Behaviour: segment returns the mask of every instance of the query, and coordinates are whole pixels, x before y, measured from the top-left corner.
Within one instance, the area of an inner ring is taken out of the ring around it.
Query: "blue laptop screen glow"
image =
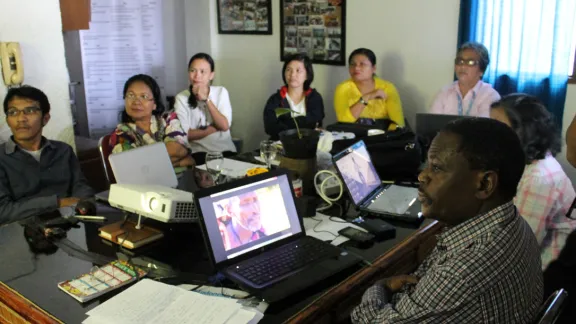
[[[347,187],[354,202],[357,205],[373,191],[381,185],[381,181],[370,158],[368,151],[363,141],[359,141],[349,148],[341,158],[336,161],[336,165],[341,174],[346,186]]]

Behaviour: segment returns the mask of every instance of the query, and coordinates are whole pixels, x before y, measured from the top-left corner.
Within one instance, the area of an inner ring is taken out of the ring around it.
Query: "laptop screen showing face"
[[[359,141],[341,153],[339,155],[335,163],[354,202],[357,205],[373,191],[381,185],[381,181],[370,158],[368,151],[363,141]]]
[[[229,260],[253,250],[299,233],[302,231],[288,178],[285,174],[200,198],[198,200],[214,259],[217,264],[223,261]]]

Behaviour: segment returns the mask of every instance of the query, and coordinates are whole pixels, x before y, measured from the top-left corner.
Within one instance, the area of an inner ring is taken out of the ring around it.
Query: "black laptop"
[[[421,211],[421,205],[417,199],[418,195],[418,189],[413,187],[408,187],[382,183],[380,178],[377,173],[365,144],[364,141],[360,140],[351,146],[333,156],[333,161],[336,168],[353,203],[358,210],[365,212],[373,216],[411,222],[421,222],[423,219]]]
[[[443,114],[423,113],[416,113],[416,133],[421,141],[426,151],[430,145],[430,144],[439,131],[446,125],[451,122],[458,119],[466,118],[470,118],[470,116],[464,116]]]
[[[287,170],[278,169],[274,171],[238,180],[215,187],[200,190],[195,195],[199,219],[210,258],[216,269],[229,279],[240,285],[243,289],[269,302],[280,300],[298,291],[311,286],[361,261],[358,257],[352,255],[328,243],[306,235],[294,202],[294,194]]]

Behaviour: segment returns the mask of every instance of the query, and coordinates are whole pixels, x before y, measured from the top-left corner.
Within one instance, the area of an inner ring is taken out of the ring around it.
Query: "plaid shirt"
[[[571,220],[565,216],[576,195],[571,182],[559,163],[552,155],[548,154],[545,159],[535,161],[526,167],[518,187],[517,195],[514,200],[515,204],[519,210],[520,214],[528,223],[534,232],[540,247],[542,262],[542,268],[545,269],[551,261],[555,260],[564,246],[568,236],[576,227],[576,220]]]
[[[511,201],[486,213],[451,228],[447,228],[438,237],[438,243],[432,252],[413,274],[420,279],[417,284],[407,284],[398,292],[391,296],[382,286],[375,285],[367,290],[362,298],[361,304],[354,309],[351,316],[353,323],[527,323],[533,320],[543,299],[543,282],[538,245],[530,228],[518,214]]]

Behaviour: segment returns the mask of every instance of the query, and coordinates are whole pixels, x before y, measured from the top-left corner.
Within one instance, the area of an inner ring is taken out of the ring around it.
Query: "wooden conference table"
[[[92,301],[82,304],[58,289],[57,283],[89,272],[94,265],[94,259],[80,252],[87,251],[113,259],[123,256],[142,257],[158,266],[161,270],[156,276],[169,277],[161,272],[171,273],[175,270],[184,273],[207,276],[212,273],[198,224],[184,224],[170,225],[147,220],[148,224],[164,230],[165,236],[162,240],[133,252],[112,245],[102,240],[98,235],[98,229],[103,223],[80,223],[80,228],[72,228],[66,233],[70,243],[49,247],[40,244],[25,234],[26,226],[16,223],[0,227],[0,322],[17,323],[80,323],[87,317],[85,313],[120,292],[122,288],[111,292]],[[333,277],[275,304],[270,305],[261,323],[331,323],[346,322],[353,307],[359,303],[362,293],[377,280],[391,275],[411,272],[428,255],[435,243],[435,236],[441,228],[439,223],[427,220],[419,226],[395,223],[397,230],[396,238],[376,243],[368,249],[359,249],[343,246],[371,262],[371,266],[358,266]],[[122,220],[122,213],[105,206],[99,206],[98,214],[108,217],[108,222]],[[187,279],[167,282],[175,284],[185,283]]]

